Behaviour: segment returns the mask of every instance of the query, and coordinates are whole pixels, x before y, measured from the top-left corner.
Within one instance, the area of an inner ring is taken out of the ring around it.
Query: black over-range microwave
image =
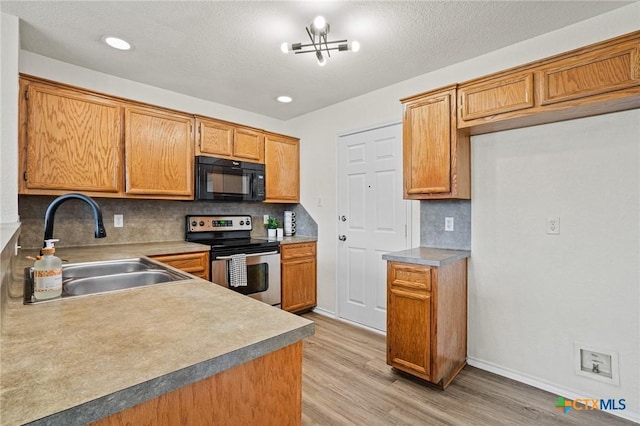
[[[195,169],[195,200],[228,201],[263,201],[265,197],[265,168],[264,164],[232,160],[214,157],[196,156]]]

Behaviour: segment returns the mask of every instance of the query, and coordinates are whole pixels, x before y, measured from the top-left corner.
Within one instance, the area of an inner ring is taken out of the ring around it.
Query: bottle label
[[[58,290],[62,290],[62,267],[57,269],[49,270],[38,270],[34,271],[35,283],[35,292]]]

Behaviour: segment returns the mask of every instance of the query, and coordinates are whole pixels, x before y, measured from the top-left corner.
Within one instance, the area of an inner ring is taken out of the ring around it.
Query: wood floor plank
[[[595,411],[570,412],[566,414],[555,408],[557,396],[516,381],[468,366],[462,371],[445,391],[391,369],[386,363],[386,336],[314,313],[308,313],[303,316],[316,323],[315,335],[304,340],[303,349],[303,407],[302,422],[303,426],[328,425],[397,425],[472,426],[519,425],[615,426],[636,424],[605,412]]]

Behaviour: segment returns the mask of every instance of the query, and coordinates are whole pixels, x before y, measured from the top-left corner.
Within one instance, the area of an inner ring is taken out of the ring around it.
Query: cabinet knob
[[[347,238],[346,235],[339,235],[338,238],[341,241],[346,241]]]

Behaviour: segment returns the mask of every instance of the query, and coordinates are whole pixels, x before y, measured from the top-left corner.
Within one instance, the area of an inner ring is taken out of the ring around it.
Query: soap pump
[[[54,243],[60,240],[55,239],[48,239],[43,242],[45,242],[45,246],[41,251],[43,256],[34,263],[34,298],[38,300],[46,300],[61,296],[62,290],[62,260],[54,255],[55,251]]]

